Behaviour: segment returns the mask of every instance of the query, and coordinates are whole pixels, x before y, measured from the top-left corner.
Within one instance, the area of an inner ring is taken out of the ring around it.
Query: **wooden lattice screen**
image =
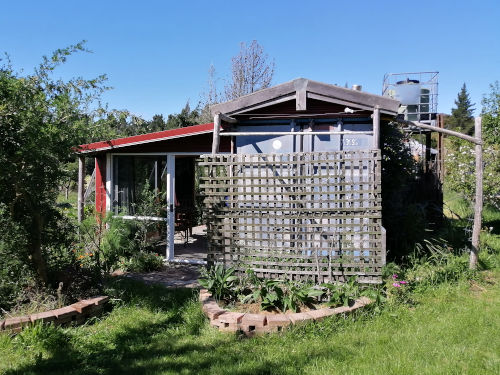
[[[204,209],[209,247],[207,257],[209,264],[220,263],[233,267],[242,272],[251,267],[258,276],[279,279],[306,280],[318,283],[344,280],[352,275],[358,275],[358,282],[371,283],[381,282],[381,269],[385,261],[385,250],[382,243],[380,165],[380,151],[376,150],[361,151],[346,151],[279,154],[233,154],[203,155],[199,164],[203,169],[201,187],[204,198]]]

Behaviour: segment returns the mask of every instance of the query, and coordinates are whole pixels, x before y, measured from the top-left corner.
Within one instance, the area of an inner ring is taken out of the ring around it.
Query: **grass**
[[[445,215],[452,222],[450,226],[454,231],[458,231],[460,233],[451,234],[451,238],[463,236],[464,229],[468,226],[472,227],[472,222],[466,218],[472,218],[473,212],[472,203],[465,200],[457,193],[445,189],[444,194],[444,199],[446,203],[444,210]],[[500,266],[500,210],[490,206],[483,207],[482,224],[482,229],[480,237],[481,245],[481,250],[495,256],[497,263],[497,267]]]
[[[311,323],[293,328],[283,333],[248,339],[231,334],[223,334],[210,327],[201,310],[194,291],[185,289],[168,290],[160,286],[146,285],[126,279],[115,279],[109,286],[108,292],[113,298],[114,308],[104,316],[82,327],[60,328],[39,325],[25,330],[14,338],[0,334],[0,374],[263,374],[500,374],[500,341],[497,337],[500,327],[500,269],[498,260],[500,252],[500,212],[486,206],[481,237],[483,248],[480,259],[485,270],[474,282],[463,279],[440,282],[417,290],[412,297],[415,305],[387,305],[379,315],[367,309],[349,317],[333,317],[319,323]],[[469,208],[457,195],[446,193],[449,208],[463,218],[467,216]],[[467,220],[456,218],[448,211],[451,220],[450,231],[457,231],[456,238],[460,238]]]
[[[368,312],[347,318],[332,318],[323,322],[296,327],[282,334],[244,340],[236,335],[220,333],[208,326],[192,291],[183,289],[168,290],[160,286],[148,286],[129,280],[115,281],[110,292],[121,300],[108,315],[87,326],[64,329],[40,326],[28,329],[14,339],[0,335],[0,372],[7,374],[300,374],[498,374],[500,369],[500,342],[494,338],[500,327],[499,305],[500,293],[498,274],[489,273],[489,282],[472,285],[465,281],[454,284],[445,284],[416,296],[418,302],[415,307],[400,306],[385,309],[379,316]]]

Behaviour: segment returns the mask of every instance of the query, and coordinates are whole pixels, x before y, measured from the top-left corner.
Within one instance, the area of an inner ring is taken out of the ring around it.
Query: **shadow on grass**
[[[484,220],[483,222],[483,226],[487,228],[491,234],[499,235],[500,233],[500,219],[494,219],[492,220]]]
[[[322,346],[312,350],[279,350],[285,346],[296,346],[296,332],[291,336],[267,337],[252,339],[240,339],[236,336],[220,334],[203,329],[207,324],[198,304],[193,302],[194,296],[193,290],[183,289],[167,289],[161,286],[147,285],[131,280],[117,279],[111,283],[108,290],[110,295],[119,301],[111,315],[92,327],[67,331],[59,330],[61,336],[53,345],[46,348],[47,358],[38,358],[35,362],[7,372],[6,374],[145,374],[168,373],[203,374],[221,373],[234,374],[259,374],[300,373],[302,368],[313,361],[335,357],[338,361],[349,360],[354,354],[343,348],[334,346]],[[119,314],[119,309],[129,309],[133,315],[136,306],[135,315],[147,309],[154,319],[128,318],[133,321],[114,325],[113,314]],[[275,353],[270,348],[277,348]]]

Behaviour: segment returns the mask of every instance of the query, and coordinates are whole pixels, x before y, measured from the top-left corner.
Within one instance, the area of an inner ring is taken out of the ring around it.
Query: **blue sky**
[[[0,9],[0,50],[9,54],[15,68],[31,72],[33,67],[41,61],[41,56],[84,39],[93,53],[73,56],[57,73],[64,78],[75,76],[91,78],[104,73],[109,77],[108,84],[114,88],[103,97],[109,108],[126,109],[147,119],[158,113],[166,115],[179,112],[188,100],[195,106],[206,88],[210,63],[215,65],[221,89],[229,72],[231,57],[238,52],[240,42],[258,41],[275,61],[276,71],[273,83],[277,84],[299,77],[343,85],[362,84],[364,91],[380,94],[384,74],[388,72],[439,71],[439,111],[449,113],[461,85],[465,82],[478,110],[483,95],[489,91],[489,84],[500,79],[500,0],[454,1],[354,1],[183,1],[21,1],[3,0]]]

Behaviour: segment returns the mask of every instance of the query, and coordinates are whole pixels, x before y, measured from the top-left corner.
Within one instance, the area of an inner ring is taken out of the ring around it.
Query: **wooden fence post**
[[[480,248],[480,235],[482,219],[483,199],[483,169],[482,146],[482,142],[475,145],[476,190],[475,195],[474,220],[472,238],[472,247],[470,255],[470,261],[469,265],[470,269],[477,269],[478,255]],[[482,122],[481,117],[475,117],[475,138],[482,141]]]
[[[84,187],[85,165],[85,157],[83,156],[79,156],[78,159],[79,159],[78,180],[78,194],[77,209],[77,213],[78,223],[81,223],[84,218]]]

